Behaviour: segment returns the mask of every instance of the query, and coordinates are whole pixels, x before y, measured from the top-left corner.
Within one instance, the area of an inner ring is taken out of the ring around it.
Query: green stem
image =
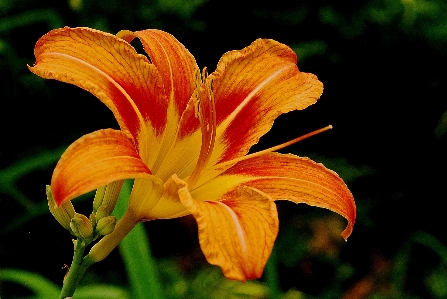
[[[133,228],[138,222],[132,212],[126,210],[126,212],[117,224],[114,231],[110,234],[102,238],[98,243],[93,246],[88,255],[84,256],[85,249],[87,244],[84,240],[77,239],[73,259],[69,272],[64,281],[60,297],[60,299],[64,299],[67,297],[72,297],[78,284],[88,267],[95,263],[100,261],[109,255],[109,254]]]
[[[102,260],[109,255],[112,250],[118,246],[118,245],[129,232],[140,222],[132,210],[127,209],[116,225],[114,231],[110,234],[105,236],[91,248],[90,252],[84,257],[86,246],[91,243],[92,239],[86,240],[80,239],[76,240],[73,260],[68,273],[65,278],[59,299],[64,299],[72,297],[82,277],[87,269],[93,264]]]
[[[74,253],[73,260],[68,273],[64,280],[64,281],[60,296],[59,298],[62,299],[69,297],[72,297],[80,280],[87,269],[93,263],[92,261],[83,259],[86,245],[85,241],[78,239],[76,242]]]
[[[80,239],[76,241],[75,249],[72,263],[68,273],[64,281],[60,296],[60,299],[64,299],[68,297],[72,297],[82,277],[89,266],[104,259],[122,240],[135,226],[139,222],[133,212],[129,210],[127,210],[118,222],[114,230],[111,234],[105,236],[91,248],[90,252],[84,257],[86,247],[90,242]]]

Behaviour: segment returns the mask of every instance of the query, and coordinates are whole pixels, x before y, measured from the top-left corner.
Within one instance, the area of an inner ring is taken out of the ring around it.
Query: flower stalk
[[[94,262],[88,258],[84,258],[84,254],[87,244],[83,239],[79,239],[74,242],[75,246],[73,258],[72,263],[69,269],[68,273],[64,279],[63,285],[59,299],[71,298],[73,295],[81,279],[85,272]]]
[[[99,242],[94,245],[86,257],[94,263],[102,260],[106,258],[110,253],[135,226],[139,222],[131,211],[127,210],[126,212],[118,222],[115,227],[113,232],[103,237]]]

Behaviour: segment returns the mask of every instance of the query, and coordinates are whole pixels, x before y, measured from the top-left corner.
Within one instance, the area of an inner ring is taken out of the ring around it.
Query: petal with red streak
[[[212,179],[191,191],[193,197],[198,200],[216,200],[240,186],[249,186],[257,189],[269,195],[275,200],[288,200],[298,203],[305,203],[309,205],[328,209],[339,214],[348,220],[347,228],[341,234],[344,239],[348,238],[352,231],[356,216],[356,207],[352,194],[344,182],[336,173],[317,163],[307,158],[302,158],[290,154],[268,153],[241,161],[236,164],[220,175]]]
[[[169,179],[174,173],[183,178],[190,177],[188,181],[189,185],[194,184],[191,180],[195,181],[200,179],[200,174],[203,169],[208,163],[214,149],[216,128],[215,123],[215,108],[214,103],[210,89],[206,86],[200,86],[196,90],[182,116],[178,124],[178,133],[172,146],[166,154],[161,167],[153,173],[164,180]]]
[[[181,201],[197,221],[199,232],[199,239],[202,250],[209,263],[220,266],[224,274],[228,278],[242,281],[259,278],[262,274],[265,265],[271,253],[278,231],[279,224],[276,207],[274,203],[269,196],[253,188],[243,187],[229,194],[222,200],[210,202],[195,200],[188,190],[187,184],[177,179],[180,188],[178,192]]]
[[[300,72],[296,64],[297,60],[295,53],[288,46],[272,40],[258,39],[249,46],[239,51],[232,51],[225,54],[220,60],[216,70],[207,79],[212,80],[212,84],[216,105],[218,132],[216,142],[216,148],[213,156],[215,162],[221,162],[245,155],[253,144],[257,143],[260,137],[270,130],[274,120],[281,114],[294,110],[301,110],[316,102],[322,93],[323,85],[314,74]]]
[[[126,30],[121,31],[116,35],[130,43],[135,37],[139,38],[152,63],[156,66],[162,78],[164,88],[168,97],[169,104],[166,109],[169,121],[163,139],[163,143],[157,151],[157,159],[149,163],[153,172],[157,173],[159,169],[163,172],[165,163],[171,163],[171,158],[165,158],[172,146],[177,135],[180,119],[190,100],[196,86],[196,76],[199,70],[194,58],[191,54],[175,37],[168,33],[159,30],[151,29],[139,31],[133,32]],[[170,173],[165,179],[169,178],[172,173]]]
[[[61,205],[62,203],[103,186],[111,182],[131,178],[146,178],[151,177],[150,171],[140,158],[134,146],[127,136],[120,131],[109,129],[97,131],[83,136],[69,146],[60,159],[53,173],[51,184],[53,197],[57,205]]]
[[[152,62],[157,68],[161,75],[167,95],[170,95],[170,100],[174,99],[174,104],[177,112],[181,115],[185,108],[195,88],[196,71],[198,71],[198,67],[194,58],[190,52],[175,37],[168,33],[160,30],[153,29],[133,32],[141,41],[145,50],[149,56]]]
[[[111,109],[122,130],[129,132],[135,141],[145,122],[149,121],[156,136],[162,133],[166,124],[167,101],[161,77],[155,66],[143,55],[138,54],[131,45],[111,34],[88,28],[66,28],[53,30],[39,39],[35,47],[35,53],[36,61],[33,67],[29,67],[32,72],[44,78],[58,80],[76,85],[92,93]]]

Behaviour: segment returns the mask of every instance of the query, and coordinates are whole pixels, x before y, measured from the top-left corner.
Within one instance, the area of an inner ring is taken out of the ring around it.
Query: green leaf
[[[438,254],[441,259],[443,259],[443,261],[447,263],[447,247],[438,239],[432,235],[428,233],[422,231],[418,231],[413,235],[412,240],[417,243],[421,244],[431,249]]]
[[[44,277],[38,274],[22,270],[16,269],[0,269],[0,281],[7,281],[19,284],[34,292],[38,298],[58,298],[60,291],[60,287]]]
[[[127,290],[123,289],[123,288],[111,285],[86,285],[88,286],[77,287],[75,299],[130,299],[131,297]]]
[[[140,223],[121,241],[119,248],[127,271],[132,292],[135,299],[145,299],[143,298],[159,299],[163,298],[156,264],[151,254],[150,245],[146,232],[142,223]],[[115,210],[116,215],[119,216],[123,215],[127,208],[128,204],[128,200],[132,185],[132,181],[126,181],[123,186]]]
[[[65,24],[58,12],[52,9],[42,9],[40,10],[34,10],[23,12],[23,13],[0,19],[0,33],[9,32],[15,28],[22,27],[41,22],[46,23],[48,27],[52,29],[61,27]]]
[[[278,270],[278,260],[276,250],[278,250],[274,247],[270,257],[265,268],[265,277],[267,286],[268,286],[270,298],[273,299],[281,298],[280,285]]]
[[[49,211],[47,201],[45,198],[44,187],[42,193],[42,200],[37,203],[28,199],[16,185],[17,181],[31,172],[42,169],[46,169],[56,163],[65,149],[65,146],[51,151],[42,151],[31,157],[24,158],[12,164],[6,168],[0,170],[0,192],[11,196],[19,205],[25,209],[25,213],[24,213],[7,224],[0,232],[0,236],[5,235],[16,229],[22,225],[39,216],[50,212]]]

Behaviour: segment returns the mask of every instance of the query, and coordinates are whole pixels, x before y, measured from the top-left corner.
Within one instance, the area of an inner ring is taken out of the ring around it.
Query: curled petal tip
[[[135,35],[132,31],[126,30],[120,30],[116,35],[116,37],[123,39],[128,42],[130,43],[136,36]]]
[[[353,229],[353,224],[349,223],[351,224],[348,224],[347,228],[341,233],[341,235],[346,242],[348,239],[352,233]]]

